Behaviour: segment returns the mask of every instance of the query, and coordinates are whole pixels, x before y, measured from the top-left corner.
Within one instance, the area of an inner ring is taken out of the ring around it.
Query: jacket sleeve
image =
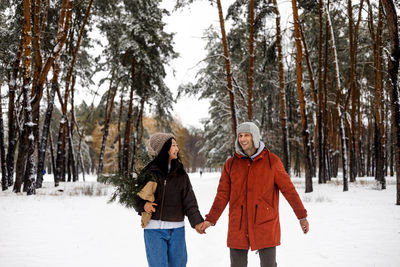
[[[296,215],[298,219],[301,219],[307,217],[307,212],[289,176],[285,170],[281,161],[278,157],[273,166],[275,173],[275,183],[278,187],[281,192],[291,206]]]
[[[185,183],[183,193],[183,206],[185,215],[188,217],[190,223],[192,228],[193,228],[198,224],[204,221],[204,220],[199,210],[197,200],[195,195],[189,178],[187,174],[185,176]]]
[[[221,215],[229,201],[230,196],[231,186],[229,174],[232,162],[234,162],[232,160],[228,160],[225,164],[220,179],[216,195],[212,206],[209,212],[206,216],[206,220],[212,223],[212,224],[216,224],[217,221]]]

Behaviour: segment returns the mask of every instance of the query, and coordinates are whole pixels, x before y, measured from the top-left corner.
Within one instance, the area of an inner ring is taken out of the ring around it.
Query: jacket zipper
[[[162,199],[160,211],[160,220],[162,220],[162,216],[164,203],[165,193],[167,181],[165,178],[164,183],[163,191],[162,198]]]
[[[255,206],[255,213],[254,220],[254,224],[256,224],[257,213],[258,205],[257,203]]]
[[[243,205],[241,205],[241,212],[240,221],[239,230],[241,230],[242,223],[243,213]]]

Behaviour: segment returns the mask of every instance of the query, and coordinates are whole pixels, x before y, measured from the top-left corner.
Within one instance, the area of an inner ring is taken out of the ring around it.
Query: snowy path
[[[72,184],[66,185],[64,195],[52,196],[56,191],[49,182],[41,195],[30,196],[22,195],[18,196],[9,192],[0,192],[0,267],[95,266],[126,266],[143,267],[147,266],[143,241],[143,232],[140,227],[140,218],[132,211],[124,208],[117,203],[107,204],[108,196],[93,197],[81,196],[67,196]],[[340,185],[331,184],[319,185],[314,181],[314,193],[304,194],[303,179],[294,178],[294,182],[309,213],[310,233],[306,235],[302,234],[296,218],[286,200],[281,196],[280,212],[282,232],[282,245],[277,248],[278,267],[298,266],[351,267],[377,266],[382,267],[400,267],[400,206],[395,205],[395,186],[393,178],[388,178],[388,190],[378,191],[368,178],[365,183],[350,184],[350,192],[343,193]],[[220,267],[229,266],[229,252],[226,246],[227,212],[224,213],[216,226],[209,229],[207,235],[199,235],[186,223],[187,242],[189,259],[187,267]],[[203,216],[211,206],[218,183],[219,174],[206,174],[200,179],[198,174],[190,174]],[[258,257],[254,252],[249,252],[249,266],[259,266]]]

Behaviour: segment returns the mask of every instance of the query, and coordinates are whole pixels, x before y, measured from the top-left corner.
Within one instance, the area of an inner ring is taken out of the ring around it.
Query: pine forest
[[[166,31],[164,19],[170,15],[159,0],[22,0],[0,0],[0,150],[2,190],[33,195],[43,189],[43,175],[53,175],[55,188],[62,183],[85,181],[85,175],[95,174],[100,180],[111,175],[128,179],[149,160],[146,143],[150,135],[156,132],[173,132],[177,138],[184,167],[191,172],[212,170],[220,171],[224,163],[234,152],[237,124],[251,120],[259,126],[263,140],[267,147],[281,158],[286,170],[294,178],[301,175],[305,180],[305,193],[313,192],[313,183],[323,184],[339,180],[344,192],[361,177],[374,177],[380,191],[387,188],[387,177],[395,177],[397,189],[392,201],[400,206],[400,92],[399,71],[400,49],[399,42],[400,2],[393,0],[288,0],[284,10],[280,0],[206,0],[215,12],[203,15],[218,22],[203,33],[206,57],[200,62],[192,62],[200,66],[194,80],[180,84],[178,88],[170,88],[164,81],[170,63],[180,55],[174,46],[174,33]],[[183,95],[211,101],[201,128],[187,127],[173,115],[174,105]],[[191,8],[195,0],[170,0],[174,5],[174,12]]]

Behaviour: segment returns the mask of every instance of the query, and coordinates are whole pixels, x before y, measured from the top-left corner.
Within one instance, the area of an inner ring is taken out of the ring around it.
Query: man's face
[[[253,145],[252,135],[250,133],[244,132],[243,133],[239,133],[238,137],[238,141],[243,150],[244,151],[248,151],[254,149],[254,143]]]

